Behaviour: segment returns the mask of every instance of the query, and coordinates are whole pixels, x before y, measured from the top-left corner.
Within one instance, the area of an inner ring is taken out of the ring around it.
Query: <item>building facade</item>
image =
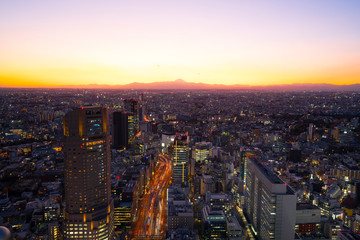
[[[108,112],[106,108],[98,107],[84,107],[68,113],[64,119],[64,130],[65,186],[64,234],[64,239],[89,239],[93,240],[114,239],[114,232],[113,215],[114,211],[113,202],[111,196],[110,171],[110,148],[108,124]]]
[[[301,236],[320,236],[321,234],[321,209],[315,206],[310,203],[297,203],[296,212],[296,224],[295,229],[298,235]]]
[[[128,120],[129,134],[129,138],[131,142],[132,142],[135,136],[139,131],[139,101],[135,99],[124,99],[124,109],[125,111],[128,115]]]
[[[185,186],[188,182],[189,160],[189,138],[187,135],[183,134],[184,135],[176,135],[174,142],[173,151],[173,183],[176,184],[185,184]]]
[[[294,239],[295,235],[296,205],[296,195],[294,191],[276,175],[264,166],[261,162],[254,158],[248,158],[246,172],[245,195],[245,213],[252,227],[254,233],[261,240],[269,239],[288,240]]]
[[[199,142],[195,144],[194,152],[194,156],[193,157],[197,163],[198,162],[203,163],[203,162],[212,156],[212,143],[208,142]]]

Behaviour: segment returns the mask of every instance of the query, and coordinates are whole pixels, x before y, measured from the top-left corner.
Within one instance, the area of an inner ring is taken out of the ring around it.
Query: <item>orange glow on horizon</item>
[[[0,1],[0,87],[63,87],[88,88],[95,84],[111,87],[133,83],[167,82],[182,79],[188,82],[214,84],[254,86],[262,86],[288,84],[323,83],[344,85],[360,83],[360,29],[357,24],[360,20],[358,12],[360,1],[344,2],[330,0],[325,2],[303,1],[284,1],[255,3],[251,1],[215,1],[210,4],[204,0],[196,1],[84,1],[39,1],[29,0],[20,5],[15,1]]]
[[[179,79],[176,72],[171,75],[171,68],[168,72],[164,71],[163,74],[155,74],[155,76],[150,75],[146,77],[146,71],[139,69],[136,74],[136,70],[130,73],[124,73],[113,71],[104,71],[100,68],[98,69],[94,68],[87,72],[84,70],[72,71],[74,70],[57,70],[53,72],[56,74],[51,74],[51,70],[41,70],[29,72],[24,71],[20,71],[13,73],[2,74],[0,69],[0,87],[12,87],[19,88],[23,87],[34,88],[65,88],[69,87],[80,88],[90,88],[99,85],[107,88],[118,87],[132,83],[153,83],[170,82]],[[191,76],[194,74],[181,74],[187,77],[179,77],[189,83],[202,83],[214,85],[219,84],[227,86],[237,85],[252,86],[262,86],[294,84],[322,84],[347,85],[360,83],[360,70],[342,71],[321,73],[293,74],[286,72],[281,73],[272,71],[257,72],[251,71],[243,71],[228,69],[210,69],[208,76]]]

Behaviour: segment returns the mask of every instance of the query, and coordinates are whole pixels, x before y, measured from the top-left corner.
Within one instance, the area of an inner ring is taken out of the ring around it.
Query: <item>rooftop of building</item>
[[[195,144],[195,148],[198,149],[209,149],[212,145],[212,143],[210,142],[198,142]]]
[[[297,203],[296,208],[296,210],[300,210],[311,209],[319,209],[318,207],[310,203]]]
[[[241,228],[240,224],[236,218],[237,217],[232,216],[234,217],[230,217],[228,220],[229,228],[232,230],[242,230],[242,226]]]
[[[191,205],[180,205],[182,206],[176,205],[169,205],[168,208],[168,215],[171,216],[185,215],[184,214],[191,216],[193,214],[193,210]]]
[[[228,199],[228,195],[227,194],[217,193],[214,193],[210,194],[210,200],[223,199]]]
[[[263,174],[263,175],[267,177],[271,183],[276,184],[287,184],[281,180],[277,175],[265,166],[264,166],[263,162],[261,162],[256,158],[252,157],[254,158],[250,158],[258,168]]]
[[[176,133],[175,140],[176,141],[186,143],[190,142],[189,141],[188,135],[183,133]]]

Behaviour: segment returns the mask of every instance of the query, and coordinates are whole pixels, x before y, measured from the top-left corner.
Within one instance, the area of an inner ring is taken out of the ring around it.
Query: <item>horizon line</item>
[[[202,85],[202,90],[209,89],[209,90],[216,89],[226,89],[234,87],[241,88],[251,89],[258,88],[266,88],[300,86],[303,87],[309,86],[313,86],[342,87],[360,85],[360,83],[345,84],[325,83],[310,83],[312,82],[304,83],[299,83],[277,84],[264,84],[260,85],[240,84],[230,84],[214,83],[210,83],[196,82],[186,81],[182,79],[175,79],[177,80],[170,81],[138,82],[136,81],[125,84],[101,84],[93,83],[89,84],[69,85],[53,85],[45,86],[47,85],[40,86],[36,86],[22,85],[18,86],[4,85],[0,85],[1,89],[17,88],[36,89],[40,89],[44,88],[49,89],[64,89],[62,88],[71,89],[83,88],[86,89],[91,89],[95,87],[101,87],[104,89],[135,89],[140,86],[136,86],[132,87],[131,85],[135,84],[140,85],[151,85],[171,83],[178,83],[187,84]],[[183,86],[174,86],[173,90],[183,90],[187,89],[186,86]],[[162,90],[164,87],[159,86],[158,90]],[[167,87],[166,87],[166,89],[172,89]],[[200,90],[198,89],[192,89],[195,90]],[[140,89],[145,89],[144,87]],[[192,88],[187,88],[190,90]],[[151,90],[156,90],[155,88]]]

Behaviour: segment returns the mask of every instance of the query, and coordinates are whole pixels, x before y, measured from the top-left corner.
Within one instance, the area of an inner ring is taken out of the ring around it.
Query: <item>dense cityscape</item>
[[[174,239],[284,240],[297,239],[360,239],[360,93],[348,91],[285,91],[225,90],[160,90],[10,89],[2,88],[0,92],[0,239]]]

